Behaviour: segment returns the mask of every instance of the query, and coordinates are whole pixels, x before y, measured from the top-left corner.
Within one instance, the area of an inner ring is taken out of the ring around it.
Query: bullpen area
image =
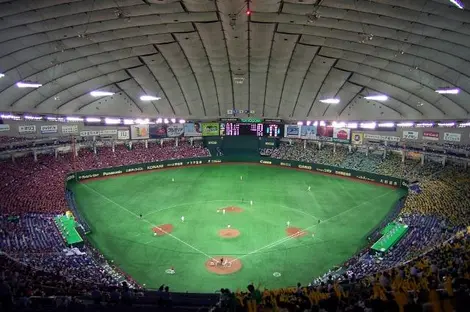
[[[187,167],[117,176],[105,179],[87,180],[73,186],[78,207],[91,228],[90,240],[105,256],[140,283],[149,288],[157,288],[162,284],[168,284],[172,291],[211,292],[221,288],[243,289],[251,282],[270,288],[292,286],[299,282],[304,284],[345,261],[367,243],[367,234],[380,223],[404,194],[403,190],[347,179],[286,168],[244,164]]]

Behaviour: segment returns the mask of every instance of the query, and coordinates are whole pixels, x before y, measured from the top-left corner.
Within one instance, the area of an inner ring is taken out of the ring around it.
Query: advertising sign
[[[219,134],[219,123],[215,122],[216,123],[202,123],[202,135],[205,136],[218,136]]]
[[[40,127],[40,132],[43,134],[48,134],[57,133],[58,131],[58,126],[56,125],[45,125]]]
[[[184,136],[201,137],[202,135],[202,128],[200,123],[185,123],[184,126]]]
[[[403,133],[403,139],[412,140],[417,140],[419,136],[419,133],[416,131],[412,131],[404,130]]]
[[[32,133],[36,133],[36,126],[34,125],[27,125],[23,126],[19,126],[18,129],[20,134]]]
[[[118,130],[117,136],[118,140],[129,140],[130,138],[130,134],[129,130]]]
[[[78,132],[78,125],[63,125],[61,128],[62,134],[77,134]]]
[[[439,134],[438,132],[428,131],[424,131],[423,134],[423,139],[425,140],[438,141],[439,139]]]
[[[308,125],[303,125],[302,127],[301,125],[300,137],[304,139],[316,139],[317,135],[317,127],[312,125],[306,126]]]
[[[284,136],[287,137],[292,138],[296,138],[300,137],[300,126],[298,125],[285,125],[284,128],[285,126]]]
[[[9,131],[10,129],[10,125],[6,124],[0,124],[0,132]]]
[[[364,133],[353,132],[352,135],[352,144],[358,145],[362,145],[363,143]]]
[[[147,124],[145,125],[132,125],[131,128],[131,138],[134,139],[148,139],[149,137],[149,125]]]
[[[150,138],[166,138],[167,136],[167,125],[165,124],[153,124],[149,126],[149,134]]]
[[[365,133],[364,136],[364,138],[371,140],[382,141],[400,142],[400,137],[392,136],[388,136],[371,134]]]
[[[183,136],[184,132],[184,125],[182,124],[172,124],[167,127],[167,136],[170,137],[179,137]]]
[[[453,142],[460,142],[461,138],[461,134],[459,133],[449,133],[445,132],[444,135],[444,141]]]
[[[85,130],[80,132],[80,136],[84,137],[93,136],[102,136],[117,135],[117,130],[115,129],[111,130]]]
[[[347,128],[334,128],[333,133],[333,140],[334,142],[349,143],[351,138],[351,129]]]

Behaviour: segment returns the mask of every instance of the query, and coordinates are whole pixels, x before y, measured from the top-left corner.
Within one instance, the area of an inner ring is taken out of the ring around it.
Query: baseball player
[[[223,210],[223,215],[227,214],[226,213],[226,210],[224,208]]]
[[[308,191],[312,190],[311,189],[311,186],[308,186]]]
[[[172,182],[175,182],[175,180],[176,179],[172,178]]]
[[[184,223],[185,218],[183,215],[181,218],[182,223],[183,221]]]
[[[288,222],[286,224],[288,228],[290,225],[290,221],[286,221]]]
[[[250,201],[250,205],[252,206],[253,205],[253,201],[251,199]]]
[[[242,181],[243,180],[243,176],[240,176],[240,180]]]

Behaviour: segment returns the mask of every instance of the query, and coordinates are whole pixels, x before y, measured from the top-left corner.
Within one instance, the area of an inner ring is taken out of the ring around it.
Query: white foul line
[[[153,224],[149,221],[145,219],[141,219],[138,215],[119,204],[114,201],[106,196],[91,188],[87,185],[85,184],[81,184],[84,186],[95,193],[99,195],[108,201],[112,203],[123,210],[127,211],[130,215],[131,214],[137,218],[149,224],[153,227],[158,229],[164,233],[194,250],[202,254],[210,259],[213,259],[213,257],[209,255],[195,247],[184,241],[173,235],[172,234],[165,231],[157,226]]]
[[[288,236],[255,250],[250,252],[235,259],[230,262],[236,261],[247,256],[258,252],[265,249],[274,247],[279,245],[292,239],[293,238],[297,237],[297,233],[301,234],[302,232],[313,228],[317,226],[319,224],[315,224],[313,225],[308,227],[292,235]],[[395,190],[393,190],[366,201],[365,201],[359,204],[348,209],[322,221],[321,224],[322,224],[331,220],[358,207],[362,206],[363,204],[368,203],[389,194]]]

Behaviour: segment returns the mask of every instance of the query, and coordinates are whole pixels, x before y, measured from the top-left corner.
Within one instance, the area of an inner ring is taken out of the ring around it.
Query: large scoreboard
[[[274,137],[284,137],[284,128],[282,124],[271,120],[264,120],[251,118],[247,119],[232,119],[228,118],[220,120],[220,125],[219,127],[221,136],[241,136]]]

